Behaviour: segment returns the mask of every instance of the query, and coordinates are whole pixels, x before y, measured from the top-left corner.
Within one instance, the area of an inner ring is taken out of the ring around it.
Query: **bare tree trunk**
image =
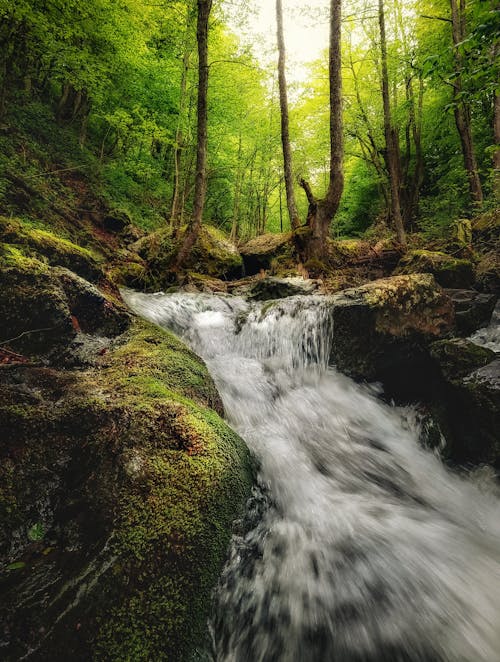
[[[309,202],[308,221],[311,236],[307,239],[303,257],[321,259],[325,257],[327,250],[327,241],[331,223],[338,209],[343,190],[344,181],[343,170],[343,131],[341,57],[341,0],[330,0],[330,7],[329,76],[330,132],[330,154],[329,183],[325,198],[316,200],[308,183],[302,180],[301,185],[305,191]]]
[[[392,123],[389,93],[389,83],[387,61],[387,48],[385,26],[384,1],[379,0],[378,7],[378,13],[380,34],[382,81],[382,93],[384,117],[384,131],[386,146],[386,163],[389,175],[390,193],[390,198],[391,202],[390,209],[391,220],[395,228],[398,241],[402,248],[406,248],[406,235],[401,214],[400,193],[399,162],[399,153],[397,135]]]
[[[239,235],[240,208],[241,186],[241,174],[242,166],[241,168],[242,148],[242,136],[241,129],[240,127],[239,135],[236,176],[233,210],[233,217],[230,238],[235,244]]]
[[[493,154],[494,178],[493,186],[495,198],[500,202],[500,93],[496,92],[494,100],[494,137],[496,148]]]
[[[174,159],[174,188],[172,198],[172,203],[170,221],[170,226],[174,228],[178,228],[180,224],[181,212],[180,205],[181,201],[180,186],[183,147],[183,138],[182,124],[186,106],[187,86],[187,82],[191,53],[190,32],[191,34],[191,13],[192,9],[190,4],[187,4],[184,43],[184,48],[181,75],[178,117],[175,140]]]
[[[280,101],[281,121],[281,136],[283,152],[285,189],[288,212],[292,229],[297,229],[300,225],[300,220],[298,215],[294,191],[293,182],[292,156],[290,143],[289,130],[289,119],[287,89],[285,69],[285,46],[283,24],[282,0],[276,0],[277,37],[279,58],[278,64],[279,97]]]
[[[197,151],[195,189],[193,216],[187,228],[183,243],[179,251],[176,262],[176,269],[179,269],[191,250],[198,236],[202,223],[206,191],[207,134],[208,118],[207,103],[209,68],[208,63],[208,28],[209,18],[212,6],[212,0],[198,0],[197,37],[199,63],[197,117]]]
[[[463,66],[463,58],[458,46],[465,40],[465,0],[450,0],[454,59],[456,68],[456,76],[453,83],[453,94],[455,102],[454,112],[456,125],[462,148],[465,169],[467,174],[472,201],[479,207],[483,204],[483,194],[478,169],[473,140],[471,124],[470,107],[468,103],[463,100],[462,95],[463,89],[461,73]]]

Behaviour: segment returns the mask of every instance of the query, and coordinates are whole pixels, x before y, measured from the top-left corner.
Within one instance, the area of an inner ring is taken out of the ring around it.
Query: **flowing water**
[[[223,398],[228,422],[240,433],[260,462],[260,478],[244,524],[234,537],[229,558],[218,586],[212,623],[213,659],[219,662],[401,662],[405,661],[500,662],[500,523],[496,490],[448,472],[437,457],[419,446],[419,428],[413,412],[384,405],[373,388],[358,385],[327,365],[332,332],[327,299],[319,297],[293,297],[273,304],[249,303],[242,299],[199,294],[150,295],[126,292],[124,297],[136,312],[183,337],[205,360]]]

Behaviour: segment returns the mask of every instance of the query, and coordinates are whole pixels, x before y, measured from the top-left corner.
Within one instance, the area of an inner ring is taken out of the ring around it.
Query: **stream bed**
[[[487,471],[465,478],[446,469],[437,456],[421,446],[419,422],[414,410],[385,405],[376,387],[356,383],[329,366],[329,351],[333,330],[328,311],[328,298],[318,296],[296,297],[265,303],[249,302],[241,298],[203,294],[146,294],[127,291],[122,294],[130,307],[143,317],[178,334],[205,360],[223,399],[227,421],[243,437],[259,462],[259,479],[244,522],[237,528],[215,597],[214,615],[211,621],[212,659],[218,662],[441,662],[498,662],[500,658],[500,525],[498,492]]]

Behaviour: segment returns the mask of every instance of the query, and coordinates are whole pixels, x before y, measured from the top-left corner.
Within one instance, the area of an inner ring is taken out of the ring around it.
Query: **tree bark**
[[[184,147],[183,142],[184,138],[182,128],[182,124],[186,106],[187,86],[187,82],[191,53],[191,45],[190,41],[191,29],[191,13],[192,9],[190,4],[187,4],[184,42],[184,46],[181,75],[179,99],[178,118],[176,130],[174,154],[174,186],[172,198],[172,203],[170,219],[170,226],[173,228],[178,228],[180,224],[181,214],[181,197],[180,193],[181,179],[182,155]]]
[[[500,93],[496,92],[494,100],[494,137],[496,149],[493,154],[494,179],[493,184],[494,194],[497,201],[500,201]]]
[[[290,222],[292,229],[297,229],[300,225],[300,220],[298,214],[293,185],[293,179],[292,156],[289,133],[289,123],[288,100],[285,67],[285,47],[283,21],[282,0],[276,0],[277,39],[279,56],[278,61],[279,98],[280,102],[281,120],[281,136],[283,153],[284,169],[284,175],[287,205]]]
[[[463,59],[459,46],[465,38],[465,0],[450,0],[452,33],[454,58],[456,69],[456,76],[453,83],[453,95],[455,102],[454,113],[455,121],[461,144],[465,169],[467,174],[471,199],[479,207],[483,204],[483,194],[478,169],[472,134],[470,108],[469,104],[462,99],[463,87],[461,73],[463,66]]]
[[[302,180],[301,184],[308,198],[309,206],[307,223],[310,229],[310,235],[305,240],[305,245],[303,251],[305,259],[323,259],[327,251],[327,241],[331,223],[338,209],[343,190],[344,181],[343,170],[343,132],[341,54],[341,0],[330,0],[330,9],[329,70],[330,144],[329,182],[326,197],[317,201],[308,183]]]
[[[193,215],[185,234],[184,239],[176,260],[176,269],[180,268],[191,250],[198,236],[202,223],[206,191],[207,132],[208,122],[207,101],[209,72],[208,59],[208,24],[213,0],[198,0],[197,32],[198,54],[199,60],[197,114],[197,151],[195,189]]]
[[[401,213],[400,192],[399,161],[399,151],[396,131],[392,124],[392,119],[389,92],[389,84],[387,60],[387,46],[385,28],[384,0],[379,0],[378,7],[378,14],[380,34],[382,89],[384,124],[384,132],[386,147],[386,163],[389,177],[390,191],[390,216],[395,229],[398,241],[402,248],[406,248],[407,242]]]

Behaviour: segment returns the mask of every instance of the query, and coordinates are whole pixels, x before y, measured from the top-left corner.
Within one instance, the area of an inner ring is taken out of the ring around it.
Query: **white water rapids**
[[[373,388],[356,384],[327,365],[332,332],[327,299],[313,296],[291,298],[272,304],[250,303],[238,298],[196,294],[149,295],[125,291],[126,302],[142,316],[179,334],[206,362],[224,402],[228,422],[242,435],[260,463],[260,485],[249,505],[247,520],[235,537],[217,592],[213,631],[213,659],[219,662],[500,662],[500,521],[495,488],[488,490],[445,469],[437,456],[419,446],[419,429],[413,413],[384,404]]]

